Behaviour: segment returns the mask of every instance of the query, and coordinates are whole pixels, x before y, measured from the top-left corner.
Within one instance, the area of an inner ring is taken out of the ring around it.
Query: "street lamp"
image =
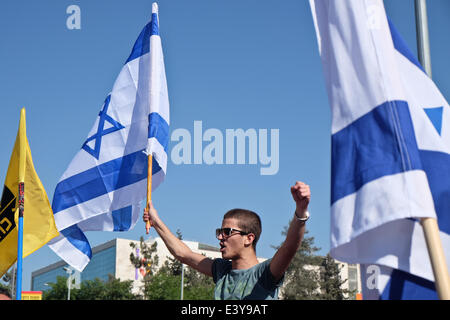
[[[67,280],[68,292],[68,296],[67,300],[70,300],[70,293],[71,289],[72,277],[74,271],[75,270],[69,267],[65,267],[63,268],[69,276]]]
[[[183,300],[184,296],[184,264],[182,264],[181,267],[181,272],[182,270],[181,277],[181,285],[180,300]]]

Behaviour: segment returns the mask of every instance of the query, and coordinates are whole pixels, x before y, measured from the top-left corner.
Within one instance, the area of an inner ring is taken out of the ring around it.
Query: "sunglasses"
[[[236,232],[242,235],[246,235],[250,233],[249,232],[245,232],[237,229],[231,228],[219,228],[217,229],[216,230],[216,238],[217,238],[221,235],[225,237],[229,237],[234,233],[232,232]]]

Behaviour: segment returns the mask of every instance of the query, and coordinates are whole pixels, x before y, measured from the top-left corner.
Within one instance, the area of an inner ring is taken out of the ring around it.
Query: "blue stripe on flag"
[[[112,215],[114,227],[114,231],[126,231],[130,229],[132,222],[132,206],[128,206],[114,211],[112,211]]]
[[[137,39],[133,47],[132,51],[125,64],[137,58],[150,52],[150,36],[155,35],[159,35],[159,31],[157,14],[153,12],[152,17],[152,21],[147,24],[143,29]]]
[[[77,225],[73,225],[59,232],[76,248],[84,254],[89,257],[89,260],[92,256],[92,253],[91,248],[88,241],[86,237],[79,227]]]
[[[408,106],[405,101],[392,101],[383,103],[332,136],[332,177],[331,204],[344,197],[356,191],[367,183],[381,177],[398,173],[422,168]]]
[[[421,64],[410,50],[408,46],[395,27],[388,17],[388,22],[391,33],[391,35],[394,45],[395,49],[401,53],[404,56],[412,63],[415,65],[425,73],[426,73]]]
[[[152,13],[151,28],[151,35],[159,35],[159,26],[158,15],[156,13]]]
[[[428,180],[431,192],[432,193],[440,230],[450,234],[450,190],[449,186],[450,176],[450,154],[440,152],[420,150],[420,155],[423,167],[427,175]]]
[[[54,195],[52,206],[55,215],[63,210],[92,199],[147,178],[147,156],[143,151],[139,151],[120,158],[115,159],[70,177],[58,183]],[[157,162],[153,160],[152,173],[155,174],[161,169]]]
[[[438,298],[435,288],[434,282],[418,277],[406,272],[396,269],[391,272],[391,277],[380,296],[380,300],[437,300]]]
[[[149,116],[149,123],[148,138],[150,138],[155,137],[163,147],[166,152],[167,152],[169,140],[169,126],[167,122],[157,113],[156,112],[152,112]]]

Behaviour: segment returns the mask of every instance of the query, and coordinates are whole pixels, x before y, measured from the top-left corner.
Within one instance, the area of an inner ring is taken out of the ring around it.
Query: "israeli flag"
[[[387,18],[382,0],[310,0],[332,115],[331,232],[331,255],[340,261],[362,264],[362,278],[363,298],[412,299],[437,298],[434,286],[434,278],[422,228],[418,219],[425,217],[437,218],[440,229],[440,236],[450,266],[450,113],[448,103],[418,62]]]
[[[152,190],[159,186],[165,177],[167,165],[167,153],[169,138],[169,104],[162,49],[159,31],[157,3],[153,3],[151,22],[145,26],[135,43],[131,53],[115,82],[112,90],[105,100],[93,127],[81,148],[64,173],[56,187],[52,205],[56,224],[61,235],[48,244],[60,257],[77,270],[81,272],[91,259],[92,255],[91,248],[84,231],[126,231],[132,229],[138,220],[140,211],[140,202],[146,198],[147,180],[147,154],[153,154],[152,179]]]

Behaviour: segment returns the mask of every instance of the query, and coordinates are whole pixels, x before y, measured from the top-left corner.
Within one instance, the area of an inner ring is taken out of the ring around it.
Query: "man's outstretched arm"
[[[193,251],[182,241],[175,236],[168,228],[159,217],[150,200],[149,209],[145,208],[143,218],[144,222],[150,221],[152,227],[154,227],[158,234],[162,239],[170,252],[176,259],[200,272],[209,276],[212,276],[212,268],[213,260]]]
[[[285,240],[275,254],[270,264],[270,270],[276,281],[279,281],[282,277],[287,269],[299,247],[303,238],[305,230],[305,222],[300,221],[296,218],[306,218],[306,214],[309,203],[310,202],[311,194],[309,186],[303,182],[297,181],[295,185],[291,187],[291,193],[293,198],[296,203],[296,211],[288,229],[287,235]]]

